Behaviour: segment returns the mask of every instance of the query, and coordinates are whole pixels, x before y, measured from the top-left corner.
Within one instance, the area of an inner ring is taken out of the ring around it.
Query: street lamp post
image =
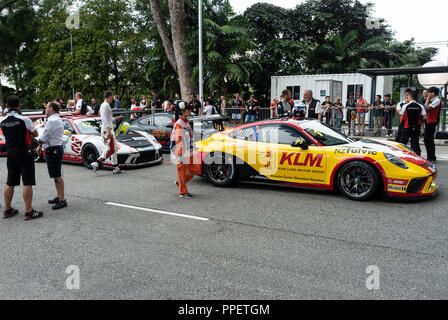
[[[202,42],[202,0],[199,0],[199,6],[198,10],[199,18],[199,100],[201,101],[201,105],[202,107],[203,95],[203,69]]]

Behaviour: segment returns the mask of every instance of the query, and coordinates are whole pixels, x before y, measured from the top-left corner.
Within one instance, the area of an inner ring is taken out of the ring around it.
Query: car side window
[[[172,119],[166,116],[154,116],[154,126],[161,127],[165,127],[169,125],[172,125]]]
[[[279,124],[268,124],[259,126],[258,131],[258,142],[280,144],[291,145],[291,143],[300,139],[306,141],[309,145],[313,145],[312,141],[295,128],[289,125]]]
[[[69,121],[63,121],[64,127],[64,131],[66,131],[66,130],[70,132],[71,134],[75,134],[76,133],[72,125]]]
[[[148,125],[150,121],[150,118],[152,117],[144,117],[138,120],[139,124],[146,125]]]
[[[256,129],[255,125],[250,127],[238,130],[232,133],[232,138],[240,140],[252,141],[256,141]]]

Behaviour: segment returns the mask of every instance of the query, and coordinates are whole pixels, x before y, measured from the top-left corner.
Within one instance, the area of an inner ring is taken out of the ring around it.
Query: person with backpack
[[[88,105],[86,101],[82,99],[82,94],[81,92],[77,92],[75,96],[76,105],[75,108],[75,115],[87,115],[87,114],[89,110]]]
[[[203,113],[204,115],[209,116],[213,114],[217,114],[217,113],[216,109],[214,105],[214,101],[210,98],[209,97],[206,101],[206,104],[204,108]]]

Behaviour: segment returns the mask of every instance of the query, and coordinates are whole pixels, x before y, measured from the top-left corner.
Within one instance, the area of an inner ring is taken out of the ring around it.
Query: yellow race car
[[[382,191],[390,197],[429,198],[437,194],[438,187],[435,181],[439,172],[433,164],[417,155],[404,145],[392,142],[379,142],[366,139],[356,141],[316,120],[298,120],[294,118],[286,118],[258,122],[237,127],[217,133],[202,141],[197,142],[196,146],[200,156],[202,174],[215,186],[226,187],[235,184],[238,180],[281,185],[330,190],[338,190],[347,197],[353,200],[369,200],[377,193]]]

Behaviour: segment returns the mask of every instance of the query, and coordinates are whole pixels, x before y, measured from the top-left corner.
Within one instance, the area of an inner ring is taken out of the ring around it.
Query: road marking
[[[108,205],[120,207],[137,210],[150,212],[157,213],[165,215],[173,216],[191,219],[203,221],[208,221],[211,219],[207,218],[177,213],[164,211],[153,209],[151,209],[140,207],[129,205],[110,202],[105,203]]]

